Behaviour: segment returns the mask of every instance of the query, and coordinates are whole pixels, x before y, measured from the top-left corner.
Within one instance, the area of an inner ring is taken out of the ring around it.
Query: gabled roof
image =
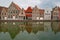
[[[32,13],[32,8],[30,7],[28,7],[26,11],[25,9],[25,13]]]
[[[10,4],[12,5],[18,10],[22,9],[18,6],[18,5],[13,2]]]

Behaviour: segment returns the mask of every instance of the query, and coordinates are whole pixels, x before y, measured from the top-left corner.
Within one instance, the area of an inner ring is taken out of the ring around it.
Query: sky
[[[43,9],[47,7],[52,8],[56,6],[60,6],[60,0],[0,0],[0,6],[10,7],[8,6],[10,5],[12,1],[16,4],[19,5],[20,8],[24,8],[25,9],[29,6],[34,7],[36,4],[38,7],[39,8],[43,8]]]

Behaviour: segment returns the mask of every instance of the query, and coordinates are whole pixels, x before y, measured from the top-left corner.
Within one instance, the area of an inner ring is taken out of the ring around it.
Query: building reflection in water
[[[52,25],[52,32],[53,30],[55,34],[56,33],[60,31],[60,25],[59,27],[60,23],[60,22],[53,22]]]
[[[44,31],[49,32],[51,31],[52,32],[51,26],[51,22],[44,22]]]
[[[29,39],[29,40],[42,40],[42,39],[40,39],[40,36],[43,38],[44,37],[44,34],[46,36],[47,34],[50,35],[51,37],[54,37],[54,36],[51,36],[51,35],[57,34],[58,32],[60,32],[60,22],[0,22],[0,39],[1,39],[1,35],[2,37],[6,37],[4,36],[7,33],[9,36],[7,38],[9,37],[10,38],[15,40],[18,40],[19,39],[20,40],[21,39],[21,40],[24,40],[23,38],[25,38],[26,40]],[[41,35],[41,32],[43,35]],[[2,34],[4,34],[2,35]],[[34,39],[34,38],[36,38]],[[49,33],[49,34],[48,33]],[[51,34],[50,33],[51,33]],[[42,36],[43,36],[43,37]],[[49,37],[49,36],[48,36]],[[28,38],[27,37],[28,37]],[[22,38],[22,39],[21,38]],[[31,39],[30,39],[31,38]],[[33,39],[32,39],[33,38]],[[8,40],[8,39],[7,39]],[[50,40],[51,40],[51,39]]]
[[[13,22],[13,25],[15,25],[15,22]]]
[[[7,24],[7,22],[4,23]]]
[[[29,33],[33,32],[32,31],[32,22],[26,22],[25,27],[26,31]]]
[[[43,31],[44,29],[43,22],[42,25],[39,21],[37,25],[37,22],[33,22],[32,25],[32,31],[33,33],[37,33],[39,31]]]

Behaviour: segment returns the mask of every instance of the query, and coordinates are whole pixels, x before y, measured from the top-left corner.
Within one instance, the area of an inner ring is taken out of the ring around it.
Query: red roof
[[[18,10],[22,9],[18,6],[18,5],[13,2],[12,1],[13,6]]]
[[[27,10],[24,11],[27,13],[32,13],[32,8],[30,7],[28,7]]]
[[[42,9],[38,10],[40,11],[40,14],[44,14],[44,10]]]

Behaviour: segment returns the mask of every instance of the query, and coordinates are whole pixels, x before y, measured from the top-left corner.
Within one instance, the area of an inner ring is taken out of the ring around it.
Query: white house
[[[46,8],[44,14],[44,20],[51,20],[51,11],[53,11],[49,8]]]

